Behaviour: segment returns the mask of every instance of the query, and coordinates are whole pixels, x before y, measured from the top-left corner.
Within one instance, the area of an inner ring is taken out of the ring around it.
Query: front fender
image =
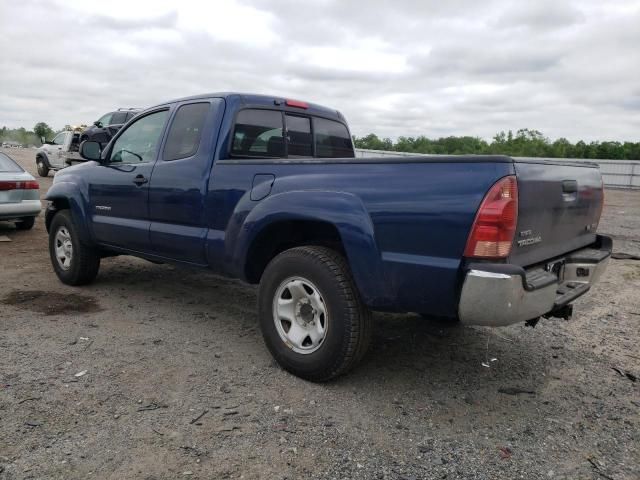
[[[369,215],[360,199],[353,194],[330,191],[291,191],[270,196],[263,200],[250,211],[235,233],[235,240],[226,244],[233,250],[227,252],[232,260],[235,273],[243,278],[245,263],[252,243],[264,229],[276,222],[296,220],[316,221],[329,223],[335,226],[339,234],[357,287],[365,304],[372,306],[383,307],[389,303],[389,294],[386,288],[387,284],[383,272],[381,256],[376,243],[373,224]]]
[[[93,241],[88,224],[88,214],[87,210],[88,200],[85,194],[84,195],[76,183],[60,181],[55,183],[50,187],[45,196],[45,200],[52,202],[46,213],[46,224],[48,229],[53,214],[58,210],[54,205],[59,202],[68,205],[72,216],[73,221],[78,230],[81,241],[89,243]]]

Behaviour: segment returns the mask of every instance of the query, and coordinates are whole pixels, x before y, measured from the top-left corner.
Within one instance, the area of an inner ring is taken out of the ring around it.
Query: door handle
[[[134,178],[133,183],[137,185],[137,186],[141,186],[147,183],[148,181],[141,173]]]

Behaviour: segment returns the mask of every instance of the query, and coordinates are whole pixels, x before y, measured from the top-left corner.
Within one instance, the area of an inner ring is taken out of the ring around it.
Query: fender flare
[[[51,220],[58,209],[54,206],[56,201],[63,201],[68,204],[72,217],[74,223],[78,230],[80,238],[83,243],[93,243],[93,239],[88,224],[87,218],[88,213],[86,207],[88,203],[86,196],[83,194],[75,183],[60,181],[53,184],[46,194],[44,199],[50,202],[46,212],[45,221],[48,230]]]
[[[383,306],[389,303],[390,299],[384,274],[381,255],[376,242],[374,228],[370,216],[361,200],[353,194],[333,191],[290,191],[272,195],[263,200],[250,211],[242,221],[235,216],[241,213],[236,213],[231,217],[229,236],[232,241],[226,243],[232,251],[225,252],[232,261],[232,270],[241,278],[245,278],[245,269],[249,251],[253,242],[264,229],[276,222],[295,220],[317,221],[332,224],[336,229],[341,239],[354,280],[364,302],[370,306]],[[245,197],[239,203],[236,212],[246,211],[247,202],[255,203]]]

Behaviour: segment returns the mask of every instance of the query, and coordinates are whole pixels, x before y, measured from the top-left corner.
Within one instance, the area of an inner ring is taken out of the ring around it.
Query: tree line
[[[395,142],[389,138],[380,138],[372,133],[363,137],[354,137],[355,148],[430,154],[499,154],[523,157],[577,158],[594,159],[617,159],[640,160],[640,142],[594,141],[588,143],[581,140],[575,143],[563,138],[551,141],[539,131],[525,128],[517,130],[515,134],[510,130],[506,133],[502,131],[494,136],[490,143],[478,137],[466,136],[453,136],[431,139],[424,136],[412,137],[399,137]]]
[[[525,128],[517,130],[515,134],[511,131],[497,133],[490,142],[478,137],[466,136],[453,136],[430,139],[425,136],[411,137],[400,136],[395,142],[389,138],[381,138],[372,133],[362,137],[353,136],[355,148],[429,154],[499,154],[524,157],[575,158],[594,159],[617,159],[640,160],[640,142],[594,141],[587,143],[581,140],[575,143],[563,138],[551,141],[539,131]],[[38,122],[31,131],[24,128],[11,129],[4,127],[0,128],[0,142],[11,141],[27,146],[41,146],[41,137],[50,141],[57,132],[43,122]]]
[[[44,122],[38,122],[31,131],[22,127],[14,129],[11,129],[4,126],[0,129],[0,142],[12,142],[20,144],[27,147],[41,145],[41,138],[45,138],[47,140],[51,140],[56,132]]]

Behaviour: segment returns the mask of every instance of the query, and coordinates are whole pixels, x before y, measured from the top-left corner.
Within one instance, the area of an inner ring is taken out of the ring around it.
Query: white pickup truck
[[[85,160],[78,154],[82,129],[77,128],[72,130],[66,130],[59,133],[50,141],[43,141],[43,145],[37,149],[36,158],[36,163],[38,174],[42,177],[47,177],[50,170],[57,171],[70,165],[74,162],[81,162]]]

